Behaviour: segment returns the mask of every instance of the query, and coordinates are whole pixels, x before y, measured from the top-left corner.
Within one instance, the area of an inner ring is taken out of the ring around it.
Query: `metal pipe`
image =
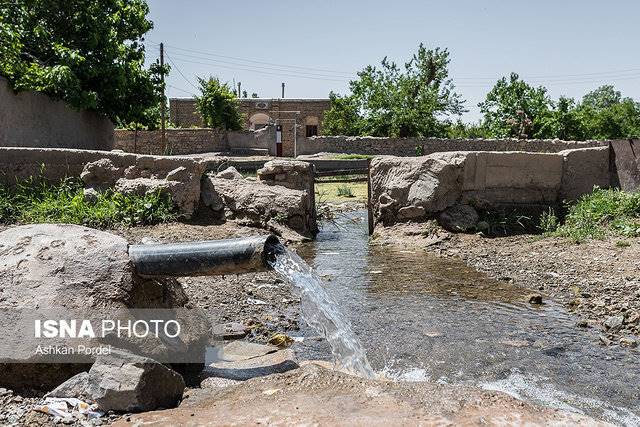
[[[231,239],[165,244],[133,245],[129,246],[129,255],[132,261],[136,274],[142,277],[176,277],[217,275],[263,271],[268,270],[277,253],[283,248],[275,235]]]

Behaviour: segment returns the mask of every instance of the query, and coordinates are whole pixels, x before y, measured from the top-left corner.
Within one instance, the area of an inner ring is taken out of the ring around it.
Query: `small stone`
[[[536,294],[538,293],[534,294],[531,294],[526,297],[527,301],[531,304],[536,305],[540,305],[543,303],[543,299],[541,294]]]
[[[587,328],[588,326],[588,321],[584,319],[580,319],[576,324],[576,326],[584,328]]]
[[[624,316],[622,315],[618,315],[614,316],[610,316],[604,321],[604,325],[609,331],[614,332],[618,330],[623,326],[624,320]]]
[[[629,337],[624,337],[620,339],[620,344],[623,346],[634,348],[638,346],[638,342],[635,338]]]
[[[611,344],[611,340],[609,340],[606,336],[602,335],[599,338],[600,341],[603,345],[608,346]]]

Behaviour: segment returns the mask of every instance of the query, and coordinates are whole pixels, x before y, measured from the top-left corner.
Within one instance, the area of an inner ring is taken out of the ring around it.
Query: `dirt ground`
[[[222,388],[193,390],[178,408],[137,415],[122,419],[114,425],[122,427],[148,425],[161,426],[234,426],[257,425],[351,425],[355,426],[436,425],[440,426],[459,425],[485,425],[489,426],[520,425],[534,426],[551,425],[577,425],[586,426],[607,425],[585,417],[528,404],[498,392],[483,391],[474,388],[428,383],[406,383],[364,379],[329,370],[313,364],[307,364],[301,368],[287,373],[252,379],[243,383]]]
[[[577,326],[597,328],[602,331],[601,340],[604,345],[618,344],[636,346],[640,332],[640,274],[638,270],[638,260],[640,256],[640,239],[626,239],[627,246],[620,246],[619,239],[599,240],[577,244],[567,239],[528,235],[488,238],[475,234],[451,234],[431,223],[421,224],[406,224],[377,229],[373,239],[376,244],[387,244],[417,247],[444,257],[459,257],[472,267],[497,279],[510,282],[540,293],[545,298],[553,298],[578,315]]]

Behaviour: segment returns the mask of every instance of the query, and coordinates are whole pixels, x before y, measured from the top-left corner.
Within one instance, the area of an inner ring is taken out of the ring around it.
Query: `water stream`
[[[329,343],[336,363],[340,369],[355,373],[368,378],[373,378],[374,372],[367,359],[365,351],[352,331],[349,323],[340,311],[339,305],[327,293],[321,279],[314,272],[299,256],[283,247],[272,264],[273,269],[299,289],[301,294],[303,320]]]
[[[575,327],[576,318],[561,306],[551,301],[539,308],[526,304],[524,296],[530,291],[503,281],[496,281],[468,267],[459,260],[438,258],[423,251],[394,249],[369,245],[365,212],[356,212],[340,219],[337,227],[327,223],[315,242],[300,249],[299,254],[314,267],[317,277],[294,255],[278,259],[276,269],[301,286],[304,316],[312,327],[301,331],[308,338],[297,348],[302,357],[330,359],[332,352],[343,365],[369,376],[373,372],[404,381],[432,381],[453,384],[468,384],[506,392],[524,400],[589,415],[621,425],[640,426],[640,352],[636,349],[600,346],[597,331]],[[319,334],[327,337],[327,341],[314,339]]]

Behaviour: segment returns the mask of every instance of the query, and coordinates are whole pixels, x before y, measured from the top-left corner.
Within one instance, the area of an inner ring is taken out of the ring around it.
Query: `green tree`
[[[445,136],[450,125],[450,116],[458,116],[464,112],[464,103],[448,76],[449,52],[441,49],[427,50],[422,43],[417,52],[402,68],[385,58],[381,61],[381,67],[369,66],[357,74],[359,78],[350,82],[351,94],[346,96],[330,94],[331,106],[325,115],[323,125],[325,134],[336,134],[404,137],[413,136]]]
[[[487,95],[485,101],[478,104],[484,117],[484,125],[493,137],[542,138],[547,137],[548,126],[543,126],[551,113],[551,102],[544,87],[540,86],[536,88],[531,86],[519,78],[518,74],[512,72],[508,80],[505,76],[499,80]]]
[[[75,108],[97,111],[105,114],[116,124],[121,125],[133,122],[152,124],[158,120],[154,108],[159,112],[162,88],[158,86],[157,77],[160,71],[159,65],[149,69],[144,69],[144,56],[143,35],[154,26],[146,17],[149,11],[145,0],[11,0],[0,3],[0,74],[6,77],[16,91],[35,90],[65,101]]]
[[[241,130],[243,123],[243,117],[240,111],[238,101],[232,88],[227,84],[221,83],[218,78],[210,77],[207,79],[198,78],[202,95],[196,98],[196,106],[203,119],[205,126],[215,128],[230,130]]]
[[[576,113],[582,125],[586,139],[608,139],[640,137],[640,104],[631,98],[623,97],[620,92],[615,90],[613,86],[605,85],[585,95],[581,103],[576,109]]]
[[[551,137],[563,140],[583,140],[585,135],[584,127],[577,109],[576,103],[574,99],[565,97],[560,97],[557,103],[552,103],[552,109],[549,114],[542,118],[540,130],[538,134],[547,137]]]

